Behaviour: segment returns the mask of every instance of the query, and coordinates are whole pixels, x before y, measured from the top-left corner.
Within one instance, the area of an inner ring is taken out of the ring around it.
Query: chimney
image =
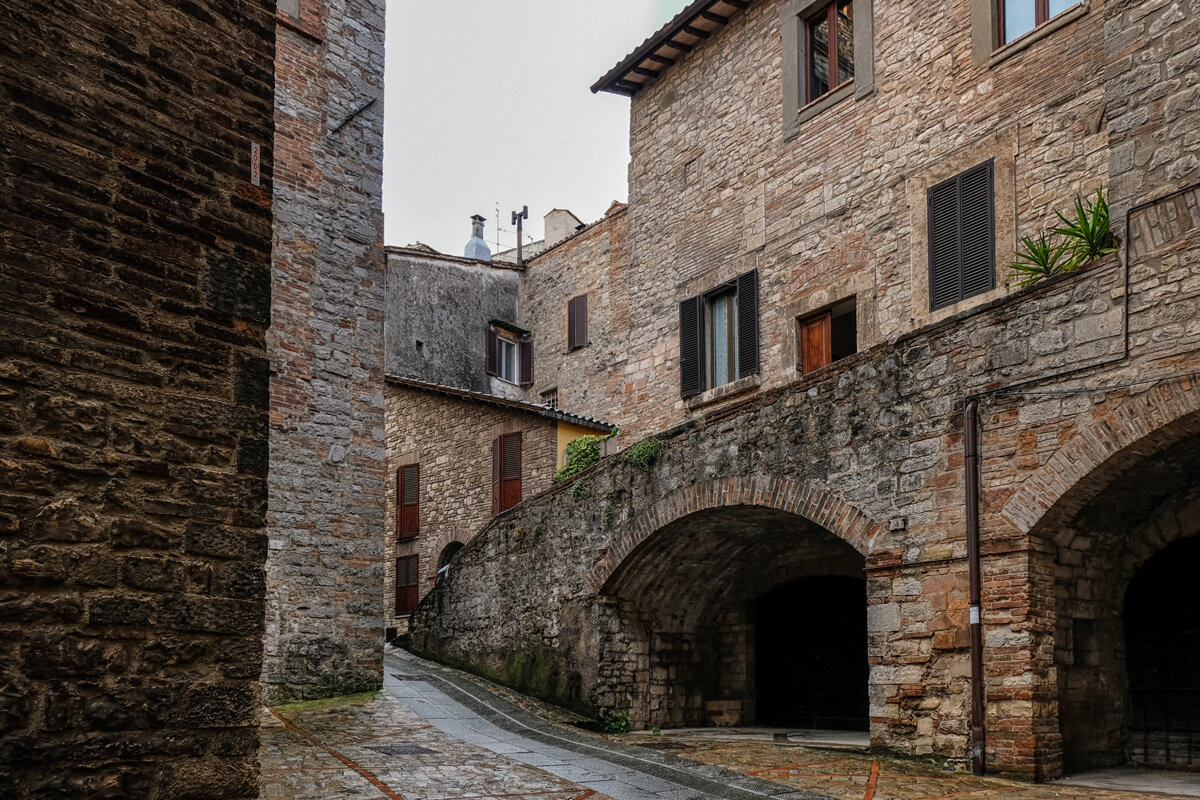
[[[555,245],[574,234],[583,224],[574,214],[567,210],[561,209],[553,209],[544,216],[545,234],[544,239],[547,247]]]
[[[483,238],[485,218],[477,214],[471,217],[472,225],[472,236],[466,246],[464,255],[468,258],[484,261],[491,261],[491,252]]]

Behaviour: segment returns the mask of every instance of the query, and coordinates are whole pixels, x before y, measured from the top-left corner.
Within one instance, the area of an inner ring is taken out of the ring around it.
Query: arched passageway
[[[1200,767],[1200,604],[1197,600],[1196,580],[1200,572],[1200,537],[1194,536],[1168,546],[1139,569],[1129,586],[1124,605],[1125,639],[1130,708],[1128,731],[1130,758],[1137,764]]]
[[[1070,773],[1127,764],[1200,770],[1200,603],[1196,601],[1195,576],[1200,573],[1200,435],[1190,434],[1154,450],[1133,446],[1113,460],[1120,468],[1089,477],[1093,498],[1067,518],[1041,529],[1053,547],[1056,596],[1055,660],[1065,772]]]
[[[612,663],[625,674],[612,684],[628,687],[629,696],[612,700],[612,707],[628,708],[636,725],[703,725],[711,722],[867,729],[867,663],[865,558],[831,532],[793,513],[759,506],[731,506],[697,512],[669,523],[637,546],[616,569],[601,591],[615,607],[617,624],[606,636]]]
[[[869,720],[867,686],[868,674],[865,581],[856,577],[830,575],[809,577],[790,582],[761,595],[755,603],[754,634],[756,645],[756,718],[763,725],[812,729],[867,730]]]

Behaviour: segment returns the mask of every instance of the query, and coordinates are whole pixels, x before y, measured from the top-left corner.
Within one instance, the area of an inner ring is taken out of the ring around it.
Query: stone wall
[[[535,400],[555,388],[559,407],[605,420],[617,420],[627,404],[647,401],[645,384],[626,384],[624,376],[628,359],[643,357],[628,350],[630,320],[627,275],[629,254],[626,249],[627,214],[624,206],[580,233],[527,263],[522,287],[525,325],[535,330]],[[571,298],[587,292],[589,345],[568,351],[567,310]],[[665,340],[660,344],[664,350],[673,344]],[[665,352],[652,356],[665,360]]]
[[[501,407],[478,401],[455,398],[389,381],[387,388],[387,453],[389,472],[386,497],[387,554],[385,592],[387,625],[405,631],[408,619],[395,616],[396,558],[419,554],[422,597],[432,588],[441,553],[453,542],[468,543],[492,518],[492,442],[503,433],[522,433],[522,497],[537,495],[550,487],[557,464],[557,434],[555,421],[529,411]],[[408,463],[420,465],[420,535],[416,541],[397,543],[397,470]]]
[[[493,391],[496,381],[487,377],[485,361],[485,332],[493,319],[521,325],[521,271],[516,267],[391,247],[388,252],[387,325],[387,374],[479,392]],[[508,386],[508,395],[524,395],[518,387]]]
[[[140,3],[84,0],[49,11],[37,3],[9,3],[0,14],[0,452],[0,796],[16,799],[52,797],[257,798],[258,680],[262,653],[266,503],[268,378],[265,338],[270,302],[273,3],[228,0]],[[263,146],[262,186],[251,182],[251,143]]]
[[[263,681],[269,702],[353,692],[378,686],[382,677],[385,438],[383,386],[385,271],[382,241],[383,0],[300,0],[297,18],[281,11],[278,19],[275,244],[271,333],[271,443],[267,631]]]

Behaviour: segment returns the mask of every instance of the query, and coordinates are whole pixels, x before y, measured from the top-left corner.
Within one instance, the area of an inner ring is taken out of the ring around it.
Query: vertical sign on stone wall
[[[260,153],[261,149],[260,144],[256,142],[251,144],[251,184],[257,187],[261,185]]]

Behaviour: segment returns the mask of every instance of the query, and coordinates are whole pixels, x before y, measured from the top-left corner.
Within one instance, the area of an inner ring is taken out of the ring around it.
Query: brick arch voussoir
[[[635,548],[670,523],[698,512],[726,507],[750,505],[772,508],[798,515],[824,528],[846,542],[864,557],[868,557],[882,540],[886,529],[859,509],[815,481],[794,481],[786,478],[756,475],[712,480],[690,485],[662,497],[620,530],[613,538],[607,552],[592,569],[587,582],[595,592],[600,592],[616,570]]]
[[[1153,454],[1184,436],[1200,432],[1200,388],[1190,378],[1159,384],[1149,391],[1129,399],[1078,433],[1058,450],[1046,463],[1027,479],[1002,508],[1001,515],[1018,530],[1026,534],[1067,518],[1100,493],[1109,482],[1140,457]]]

